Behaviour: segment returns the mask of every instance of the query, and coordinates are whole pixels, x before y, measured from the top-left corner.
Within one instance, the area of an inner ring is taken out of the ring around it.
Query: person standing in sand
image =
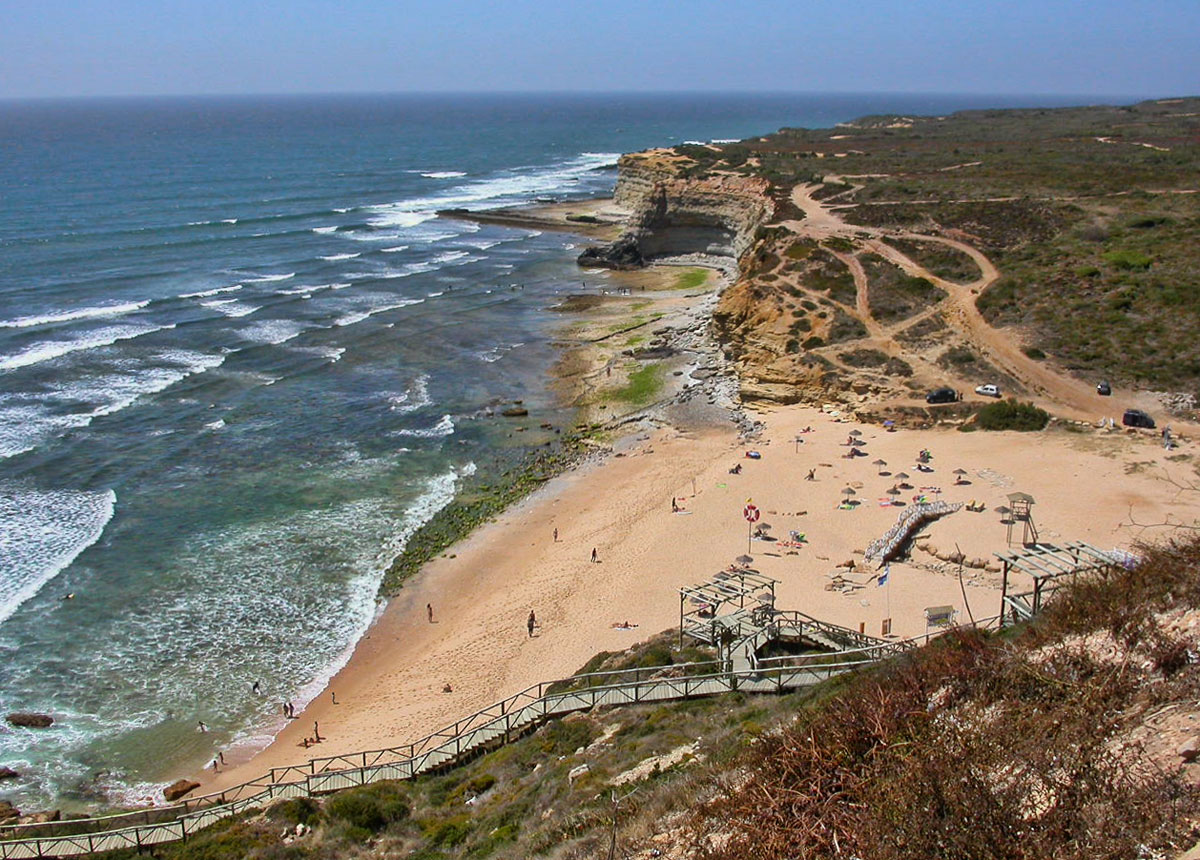
[[[592,548],[590,561],[593,563],[598,563],[598,553],[596,548]]]
[[[319,732],[319,725],[317,721],[314,721],[314,742],[320,742],[322,739]]]
[[[434,623],[434,615],[431,603],[427,603],[426,610],[427,608],[427,613],[428,623]]]
[[[534,610],[531,609],[527,621],[528,637],[533,638],[535,628],[537,624]]]

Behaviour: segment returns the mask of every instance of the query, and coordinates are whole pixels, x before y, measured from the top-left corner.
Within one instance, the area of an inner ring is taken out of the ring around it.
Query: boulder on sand
[[[19,810],[9,801],[0,800],[0,823],[8,823],[19,818],[20,814]]]
[[[626,234],[608,245],[588,247],[577,257],[577,264],[582,267],[591,267],[608,268],[621,270],[638,269],[645,266],[645,261],[638,245],[636,237]]]
[[[164,798],[169,802],[173,802],[178,800],[200,786],[200,783],[185,779],[180,779],[163,789]]]
[[[22,816],[18,821],[19,824],[41,824],[59,821],[61,818],[61,814],[59,810],[50,810],[27,814]]]
[[[49,715],[37,713],[15,712],[7,715],[6,720],[8,723],[14,726],[30,728],[46,728],[54,724],[54,719]]]

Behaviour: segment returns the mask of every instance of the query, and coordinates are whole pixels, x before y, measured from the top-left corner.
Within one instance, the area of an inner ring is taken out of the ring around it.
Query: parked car
[[[947,387],[943,387],[930,391],[926,396],[926,402],[931,404],[948,403],[957,401],[959,397],[958,393],[955,389]]]
[[[1122,422],[1124,426],[1154,429],[1156,426],[1154,419],[1144,411],[1137,409],[1127,409],[1123,415]]]
[[[1110,396],[1112,392],[1111,386],[1108,381],[1102,380],[1096,385],[1096,390],[1099,395],[1106,396]]]
[[[995,384],[983,384],[975,387],[975,393],[986,396],[998,398],[1001,397],[1001,392],[999,386]]]

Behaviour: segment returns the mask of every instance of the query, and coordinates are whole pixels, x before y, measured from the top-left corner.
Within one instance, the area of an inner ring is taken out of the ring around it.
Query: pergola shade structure
[[[749,568],[737,568],[717,573],[705,582],[680,589],[680,646],[685,635],[714,646],[719,642],[721,625],[717,617],[751,612],[761,609],[774,609],[776,580]]]
[[[1123,566],[1121,557],[1076,540],[1062,545],[1036,544],[1019,551],[1006,551],[994,553],[1002,564],[1001,625],[1027,620],[1039,612],[1048,598],[1070,578],[1071,582],[1081,574],[1097,573],[1105,577],[1111,572]],[[1032,581],[1032,588],[1019,592],[1010,587],[1010,575],[1028,575]]]

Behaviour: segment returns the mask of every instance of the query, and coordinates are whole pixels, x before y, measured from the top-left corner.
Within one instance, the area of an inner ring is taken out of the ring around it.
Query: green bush
[[[1036,360],[1044,360],[1046,357],[1046,353],[1038,347],[1030,346],[1023,349],[1024,354],[1031,359]]]
[[[266,812],[266,817],[272,821],[285,822],[290,825],[303,824],[310,825],[320,817],[320,806],[314,799],[307,797],[300,797],[287,800],[271,806]]]
[[[406,819],[412,810],[406,796],[399,784],[392,782],[383,782],[348,790],[334,795],[326,805],[326,813],[332,819],[344,821],[352,826],[376,833],[390,824]]]
[[[1126,249],[1107,252],[1103,254],[1103,259],[1115,268],[1123,270],[1144,270],[1149,268],[1152,262],[1152,258],[1142,253]]]
[[[976,415],[975,424],[985,430],[995,430],[1036,431],[1044,429],[1050,418],[1049,413],[1031,403],[1021,403],[1013,399],[987,404]]]
[[[807,350],[819,348],[825,346],[825,341],[820,336],[813,336],[808,338],[802,343],[802,347]]]

